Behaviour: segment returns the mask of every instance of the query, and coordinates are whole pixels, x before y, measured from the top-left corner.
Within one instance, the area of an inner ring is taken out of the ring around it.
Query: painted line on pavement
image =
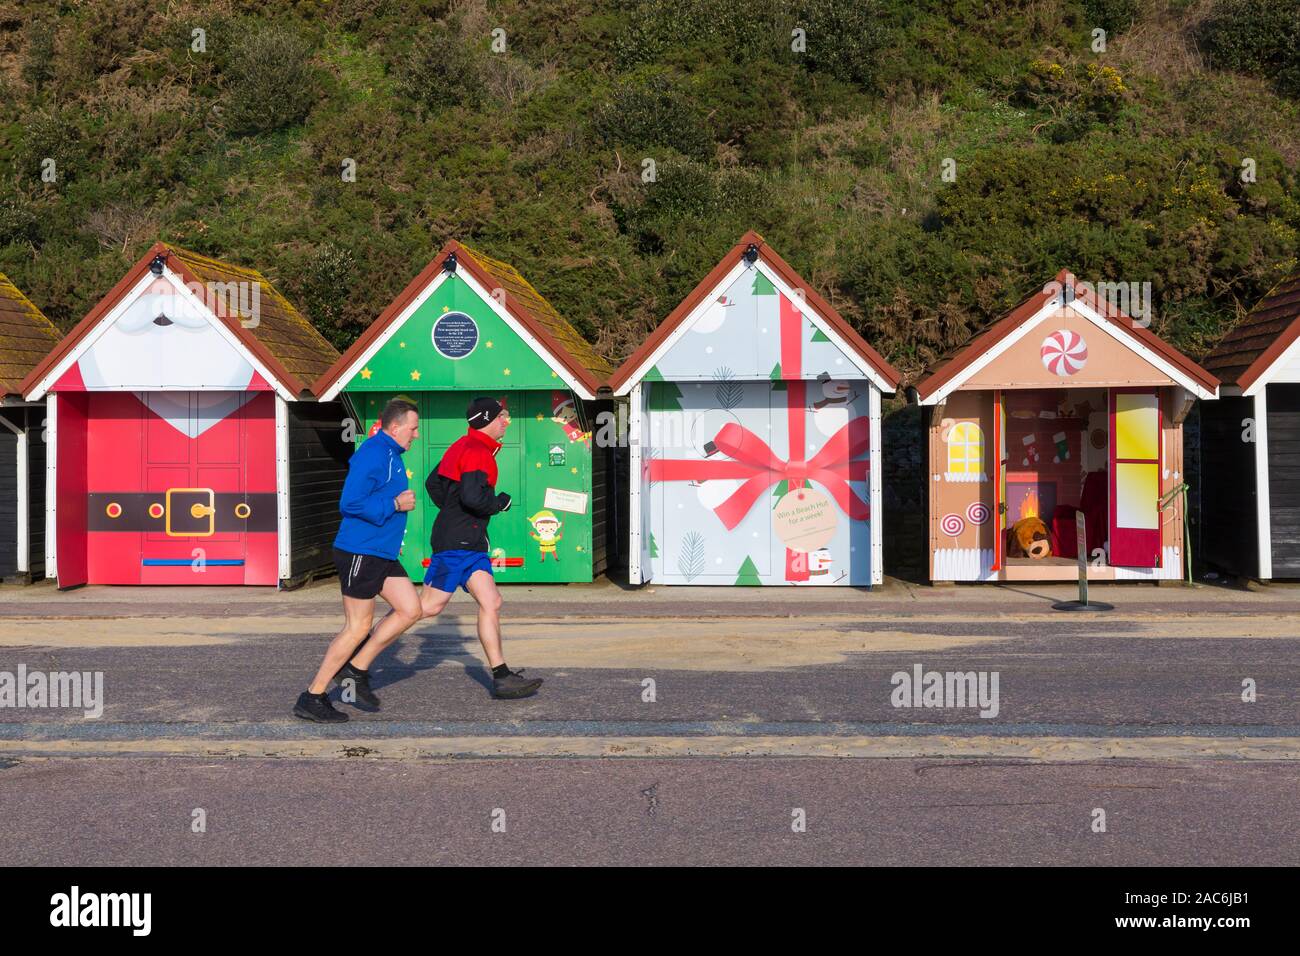
[[[159,757],[341,760],[346,759],[383,759],[392,760],[516,758],[820,758],[876,759],[925,758],[1010,759],[1033,763],[1083,762],[1109,759],[1173,761],[1200,760],[1287,761],[1300,759],[1300,738],[1260,738],[1238,739],[1179,737],[1116,738],[1008,737],[919,737],[733,736],[660,737],[525,736],[521,737],[454,737],[374,739],[223,740],[191,739],[67,741],[6,741],[0,744],[0,757],[41,760],[70,758]]]

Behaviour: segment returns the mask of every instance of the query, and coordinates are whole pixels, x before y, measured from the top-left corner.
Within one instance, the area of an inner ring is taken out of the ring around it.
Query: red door
[[[190,584],[275,584],[277,579],[274,396],[268,392],[155,392],[98,394],[91,397],[87,508],[89,579],[91,583]]]
[[[1161,439],[1162,421],[1158,390],[1151,388],[1125,388],[1110,390],[1110,446],[1109,562],[1112,566],[1152,568],[1161,566],[1161,519],[1159,505],[1162,462]]]

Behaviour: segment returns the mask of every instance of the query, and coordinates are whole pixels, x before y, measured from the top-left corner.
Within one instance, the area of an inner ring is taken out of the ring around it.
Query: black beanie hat
[[[470,426],[476,429],[481,429],[496,419],[503,411],[502,405],[495,399],[488,397],[476,397],[468,406],[466,417]]]

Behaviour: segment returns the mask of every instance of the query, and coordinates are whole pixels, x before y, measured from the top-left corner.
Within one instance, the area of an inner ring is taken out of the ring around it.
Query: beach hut
[[[880,395],[896,390],[900,375],[755,232],[747,233],[615,373],[610,384],[616,396],[629,396],[631,456],[629,578],[635,584],[871,586],[881,581]]]
[[[1071,580],[1077,578],[1077,516],[1082,513],[1090,580],[1173,579],[1183,577],[1185,492],[1182,425],[1195,400],[1215,398],[1218,380],[1065,270],[1058,276],[1000,320],[937,363],[916,386],[916,399],[928,411],[929,539],[932,579],[939,581]]]
[[[51,322],[0,272],[0,580],[28,582],[44,575],[45,444],[43,435],[44,402],[28,403],[23,398],[20,382],[58,342],[60,336]]]
[[[1201,407],[1203,557],[1206,562],[1240,577],[1257,579],[1300,578],[1300,274],[1299,270],[1271,290],[1206,358],[1204,365],[1223,381],[1220,400]]]
[[[331,544],[338,523],[337,501],[351,448],[343,440],[344,410],[317,405],[307,386],[337,358],[337,353],[260,273],[160,243],[156,244],[21,383],[27,401],[47,401],[46,575],[63,587],[85,584],[292,584],[332,565]]]
[[[497,458],[499,490],[512,495],[512,508],[491,520],[491,559],[500,583],[589,582],[606,568],[606,496],[610,476],[608,448],[595,447],[596,416],[611,404],[597,398],[611,367],[514,267],[451,240],[313,387],[323,402],[343,396],[359,421],[358,443],[377,430],[379,414],[390,399],[402,396],[419,406],[420,436],[404,456],[418,504],[409,517],[400,559],[414,581],[422,578],[430,556],[430,533],[437,510],[423,489],[426,480],[450,445],[467,432],[466,408],[475,396],[494,396],[506,407],[512,422]]]

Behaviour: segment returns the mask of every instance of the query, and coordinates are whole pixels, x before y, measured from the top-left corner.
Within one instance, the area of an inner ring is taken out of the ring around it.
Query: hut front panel
[[[841,380],[859,375],[855,361],[823,330],[824,320],[813,321],[811,307],[781,289],[780,282],[761,261],[744,270],[705,301],[674,342],[656,361],[645,377],[646,381],[774,380]]]
[[[563,381],[458,274],[445,279],[402,323],[395,325],[381,347],[344,387],[350,391],[396,391],[471,390],[483,395],[505,390],[566,387]]]
[[[996,503],[997,451],[994,446],[995,436],[993,394],[986,391],[959,391],[952,394],[930,427],[930,504],[931,578],[944,581],[993,580],[994,548],[997,534]]]
[[[1006,562],[995,571],[997,536],[1005,532],[998,518],[999,451],[994,445],[994,392],[984,390],[953,392],[930,427],[930,498],[931,578],[938,581],[1067,580],[1076,574],[1072,560]],[[1183,575],[1183,496],[1175,494],[1162,510],[1157,501],[1183,484],[1182,428],[1174,419],[1175,389],[1153,389],[1159,405],[1159,429],[1152,432],[1149,450],[1158,453],[1158,466],[1151,466],[1150,487],[1142,492],[1143,526],[1157,529],[1151,555],[1153,567],[1112,566],[1107,559],[1111,541],[1088,541],[1092,578],[1099,580],[1177,579]],[[1110,443],[1107,393],[1099,389],[1058,388],[1003,392],[1006,405],[1021,412],[1040,403],[1045,414],[1061,408],[1072,419],[1088,423],[1078,449],[1067,443],[1071,456],[1080,455],[1081,474],[1108,470]],[[1029,443],[1004,439],[1009,471],[1033,467],[1025,461]],[[1034,509],[1051,527],[1053,504],[1078,505],[1078,499],[1059,493],[1060,502],[1037,501]],[[1057,436],[1054,425],[1037,438],[1034,454],[1051,456]],[[1025,513],[1022,500],[1007,500],[1006,526]],[[1012,499],[1018,492],[1012,480],[1002,492]],[[1107,501],[1107,530],[1114,510]],[[1011,420],[1007,434],[1018,435]],[[971,463],[982,462],[978,471]]]
[[[1021,337],[969,377],[963,385],[964,389],[1008,389],[1107,386],[1123,387],[1144,385],[1165,386],[1173,384],[1170,378],[1130,348],[1071,308],[1065,308],[1045,317],[1025,331]]]
[[[1270,514],[1273,565],[1272,576],[1276,578],[1300,578],[1300,384],[1267,385],[1267,424]]]
[[[269,392],[106,392],[88,394],[85,514],[88,583],[96,584],[277,584],[278,566],[274,395]],[[69,513],[59,498],[60,563],[62,567],[62,526]],[[60,454],[58,468],[69,467]]]
[[[500,583],[555,583],[592,581],[593,510],[603,504],[592,497],[592,433],[571,392],[563,389],[504,391],[486,389],[471,391],[357,392],[351,396],[364,423],[358,440],[375,433],[384,404],[398,396],[416,403],[420,411],[420,435],[403,457],[418,504],[409,517],[399,559],[413,580],[422,580],[431,555],[430,537],[437,510],[424,489],[427,476],[435,471],[449,446],[467,432],[465,409],[474,396],[487,393],[503,403],[512,417],[497,457],[498,477],[496,488],[512,496],[511,509],[492,518],[489,531],[494,574]]]
[[[871,585],[870,473],[872,450],[870,446],[870,386],[865,380],[789,381],[738,381],[721,375],[710,382],[649,382],[642,439],[644,449],[642,497],[646,510],[648,577],[653,583],[711,585]],[[788,461],[825,462],[823,477],[787,480],[783,469]]]

